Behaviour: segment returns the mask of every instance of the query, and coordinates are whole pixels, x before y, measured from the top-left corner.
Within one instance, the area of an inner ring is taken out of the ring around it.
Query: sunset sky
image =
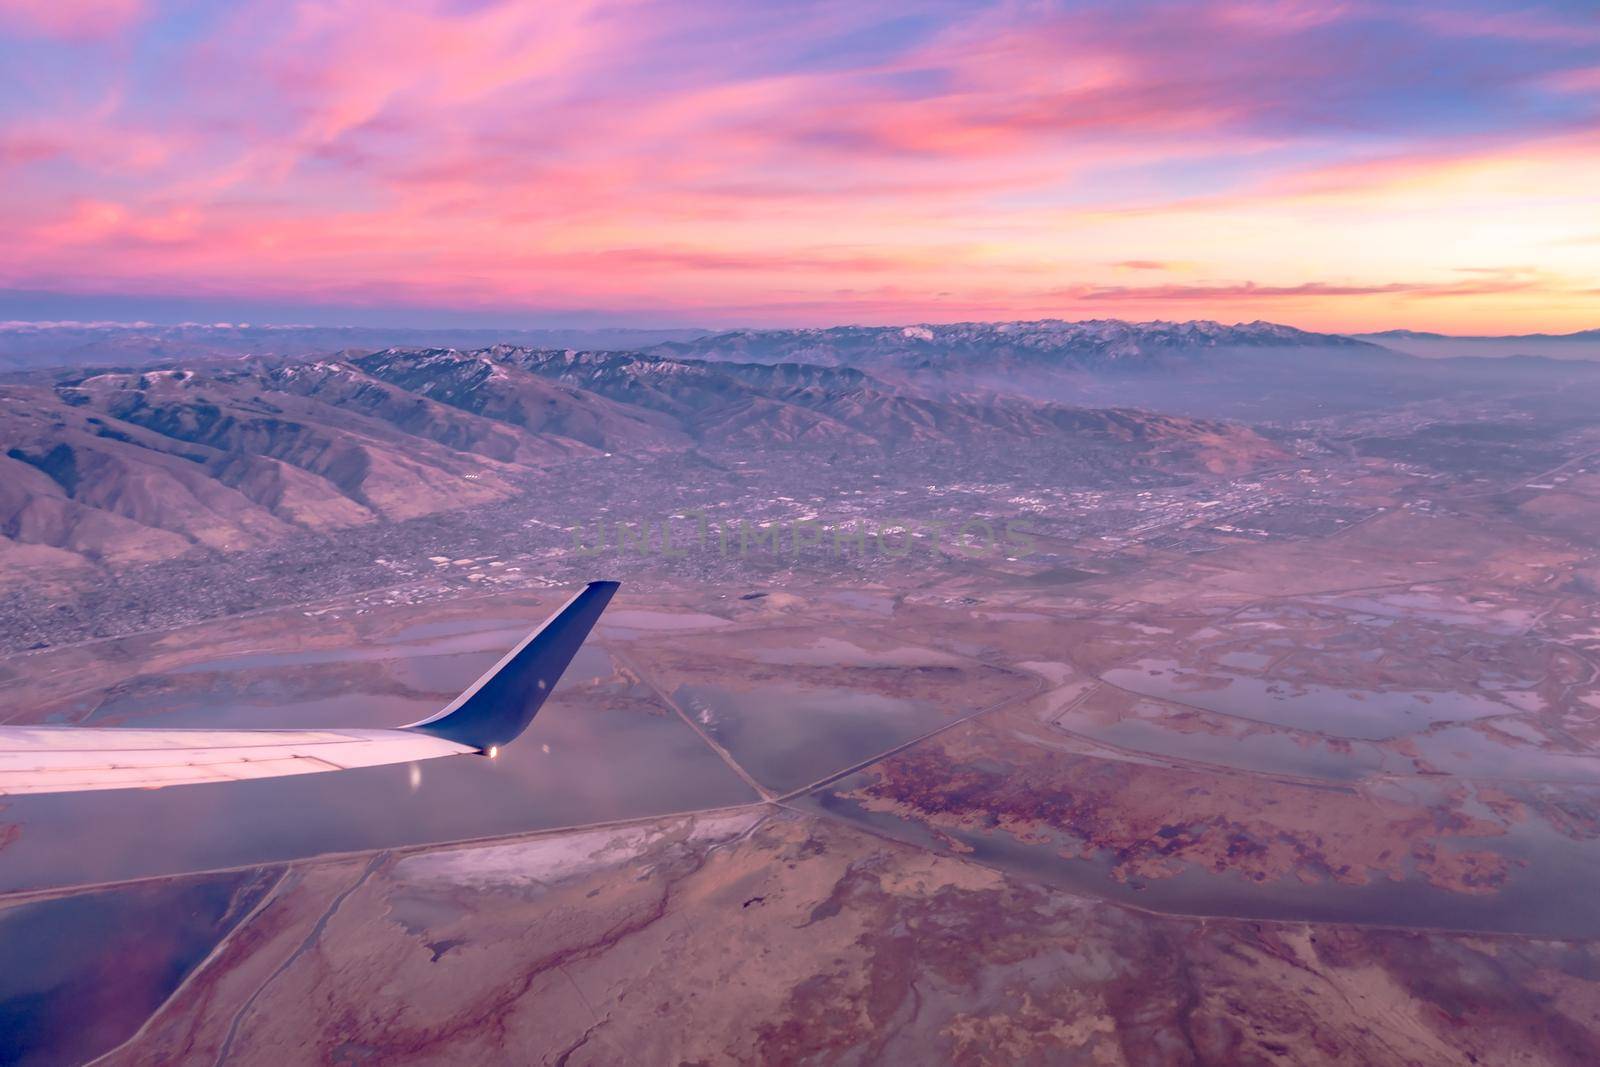
[[[221,317],[230,321],[663,325],[809,325],[1051,317],[1266,319],[1341,332],[1402,326],[1465,333],[1600,328],[1600,5],[1306,0],[1082,3],[543,0],[539,2],[0,0],[0,319]]]

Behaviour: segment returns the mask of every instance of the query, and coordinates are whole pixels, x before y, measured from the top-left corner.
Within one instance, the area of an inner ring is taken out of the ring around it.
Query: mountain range
[[[57,375],[15,375],[0,391],[0,569],[37,575],[92,563],[123,564],[171,557],[194,549],[232,551],[268,544],[296,532],[395,521],[503,500],[525,493],[570,460],[612,453],[730,457],[792,449],[800,463],[855,448],[890,455],[909,449],[1043,448],[1089,456],[1108,471],[1122,465],[1196,474],[1238,470],[1283,457],[1278,447],[1254,431],[1228,422],[1125,409],[1095,408],[990,392],[919,391],[854,368],[811,363],[710,361],[643,352],[600,352],[498,345],[476,350],[392,347],[346,359],[247,359]]]
[[[1356,335],[1363,338],[1402,340],[1415,340],[1424,339],[1439,340],[1512,342],[1519,341],[1554,341],[1587,342],[1600,341],[1600,329],[1592,329],[1560,334],[1539,333],[1512,335],[1459,335],[1404,329],[1393,329]]]
[[[1491,358],[1514,356],[1530,356],[1569,361],[1600,360],[1600,328],[1564,334],[1536,334],[1484,336],[1450,335],[1432,332],[1397,329],[1357,336],[1361,339],[1407,354],[1433,359],[1457,357]]]
[[[1048,319],[1031,321],[711,331],[700,329],[567,329],[411,328],[224,323],[0,322],[0,371],[48,367],[139,366],[200,359],[269,356],[308,358],[369,352],[387,347],[481,349],[498,343],[540,348],[653,352],[660,355],[748,362],[804,362],[877,368],[880,372],[942,368],[947,374],[1029,364],[1110,371],[1181,365],[1206,352],[1377,352],[1384,349],[1420,356],[1530,354],[1561,358],[1600,358],[1600,329],[1567,334],[1471,337],[1405,330],[1346,335],[1313,332],[1262,321],[1229,325],[1203,319],[1183,322],[1071,321]]]
[[[372,334],[319,328],[86,326],[35,328],[38,337],[99,337],[97,352],[129,354],[126,366],[17,370],[0,379],[0,571],[46,578],[60,570],[168,558],[194,550],[233,551],[271,544],[295,533],[394,522],[527,497],[570,462],[608,455],[694,457],[720,464],[788,454],[799,464],[832,464],[842,455],[984,457],[1037,455],[1063,479],[1144,469],[1191,477],[1241,471],[1285,458],[1275,439],[1238,422],[1289,426],[1346,412],[1399,412],[1418,402],[1497,403],[1507,395],[1532,396],[1552,418],[1587,409],[1600,384],[1600,364],[1539,358],[1420,359],[1374,342],[1265,323],[1044,321],[890,327],[617,333],[627,349],[497,343],[470,346],[390,344],[327,355],[299,355],[306,346],[345,344]],[[46,361],[47,347],[26,351],[24,362]],[[0,331],[13,342],[28,331],[14,324]],[[1433,343],[1394,335],[1394,344]]]
[[[1378,349],[1376,345],[1333,334],[1313,333],[1266,322],[1227,325],[1210,321],[1132,323],[1120,320],[1039,321],[870,327],[852,326],[795,330],[742,330],[664,342],[649,351],[685,357],[765,362],[800,362],[903,369],[992,370],[1005,365],[1026,364],[1103,369],[1118,366],[1130,368],[1216,349]]]
[[[245,323],[45,322],[0,321],[0,371],[49,367],[140,366],[169,362],[261,356],[302,358],[324,356],[350,351],[365,352],[388,346],[477,348],[503,342],[535,346],[616,349],[637,349],[667,341],[691,339],[708,331],[692,329],[559,329],[417,328],[249,324]]]

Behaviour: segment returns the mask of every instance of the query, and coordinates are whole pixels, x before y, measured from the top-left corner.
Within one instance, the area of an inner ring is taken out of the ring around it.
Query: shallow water
[[[1109,722],[1090,710],[1074,709],[1055,720],[1066,731],[1126,750],[1254,772],[1347,782],[1374,775],[1440,774],[1468,778],[1600,784],[1600,755],[1545,750],[1539,745],[1541,735],[1514,719],[1496,719],[1493,726],[1502,733],[1487,732],[1483,724],[1453,723],[1394,740],[1350,739],[1280,727],[1269,730],[1223,719],[1220,732],[1181,729],[1163,722],[1159,716],[1173,708],[1141,702],[1134,714]]]
[[[713,685],[680,686],[672,695],[674,701],[701,724],[758,782],[778,790],[794,789],[820,779],[945,724],[961,712],[927,703],[844,688],[761,685],[737,691]]]
[[[755,795],[671,711],[604,710],[573,695],[586,682],[615,673],[607,652],[588,644],[528,732],[494,759],[466,756],[324,774],[156,790],[124,790],[8,798],[0,821],[19,824],[22,833],[0,853],[0,890],[76,884],[258,863],[324,853],[476,837],[747,802]],[[393,726],[437,711],[439,701],[342,691],[308,699],[233,704],[213,694],[193,695],[124,718],[128,725]],[[448,692],[460,691],[505,652],[503,643],[486,652],[432,656],[406,665]],[[220,674],[218,691],[237,687]]]
[[[1377,745],[1367,742],[1332,744],[1323,738],[1261,732],[1247,735],[1219,734],[1174,730],[1152,721],[1128,717],[1108,725],[1070,714],[1057,721],[1071,732],[1133,751],[1254,772],[1320,778],[1332,781],[1353,781],[1384,769],[1385,752]]]
[[[1537,612],[1525,608],[1473,601],[1454,593],[1415,590],[1369,597],[1350,595],[1307,598],[1309,602],[1330,605],[1341,609],[1396,619],[1412,618],[1444,625],[1465,627],[1508,636],[1525,632],[1537,619]]]
[[[389,641],[406,642],[466,633],[481,633],[490,630],[513,629],[522,628],[526,633],[539,625],[540,617],[535,613],[530,613],[530,617],[523,623],[508,618],[488,620],[481,618],[448,619],[409,625],[389,635]]]
[[[521,625],[438,637],[422,642],[384,644],[370,647],[300,650],[296,651],[242,653],[185,665],[166,673],[183,674],[237,671],[332,663],[366,662],[495,650],[507,651],[536,627]]]
[[[706,613],[639,610],[621,610],[609,612],[600,620],[599,627],[603,630],[621,630],[668,631],[717,628],[732,625],[730,620]]]
[[[209,952],[215,942],[268,888],[272,880],[247,873],[215,874],[173,885],[146,885],[115,892],[92,892],[0,908],[0,1063],[31,1066],[86,1062],[129,1037]]]
[[[1345,885],[1329,880],[1309,884],[1290,878],[1258,883],[1235,873],[1218,874],[1191,866],[1175,877],[1128,884],[1113,877],[1114,856],[1105,851],[1081,858],[1062,857],[1063,846],[1075,852],[1077,843],[1065,835],[1052,844],[1029,845],[1004,832],[941,828],[941,832],[972,850],[965,857],[1075,892],[1171,914],[1306,921],[1339,922],[1566,937],[1600,937],[1600,910],[1593,907],[1593,887],[1600,879],[1600,848],[1564,837],[1538,821],[1517,825],[1507,837],[1493,840],[1469,839],[1472,847],[1492,849],[1526,862],[1499,892],[1479,895],[1441,890],[1416,877],[1398,881],[1380,877],[1365,885]],[[840,795],[868,782],[866,775],[854,775],[797,801],[798,806],[864,826],[882,835],[950,852],[924,824],[891,813],[871,811]]]
[[[825,636],[816,638],[806,644],[795,644],[772,648],[750,649],[747,654],[760,663],[807,666],[853,666],[886,667],[947,666],[963,664],[959,658],[940,651],[914,646],[903,646],[882,650],[870,650],[841,639]]]
[[[1515,713],[1518,709],[1486,695],[1454,692],[1345,689],[1217,671],[1201,672],[1185,669],[1173,660],[1151,659],[1104,673],[1103,680],[1124,690],[1237,717],[1347,738],[1378,740],[1417,734],[1437,722],[1460,721]]]
[[[894,611],[894,599],[890,594],[861,591],[841,591],[828,594],[827,599],[843,606],[885,616],[891,616]]]
[[[1422,758],[1431,769],[1462,777],[1503,778],[1536,781],[1600,784],[1600,756],[1547,751],[1513,739],[1496,737],[1467,725],[1457,725],[1412,739]],[[1389,760],[1386,769],[1400,770],[1413,763],[1407,756]]]

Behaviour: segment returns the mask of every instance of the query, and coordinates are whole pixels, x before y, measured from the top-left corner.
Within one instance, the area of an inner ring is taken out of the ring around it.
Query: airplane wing
[[[111,728],[63,726],[0,726],[0,796],[232,781],[339,770],[470,753],[492,754],[525,731],[619,586],[616,582],[593,582],[587,586],[442,711],[415,723],[391,729],[330,729],[322,730]]]

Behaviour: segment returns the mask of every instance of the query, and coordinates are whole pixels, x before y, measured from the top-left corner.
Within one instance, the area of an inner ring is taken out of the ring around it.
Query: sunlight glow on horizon
[[[211,4],[181,0],[0,0],[1,289],[77,295],[88,319],[101,296],[206,299],[249,319],[261,305],[381,308],[392,314],[606,311],[697,326],[939,322],[1010,318],[1267,319],[1338,332],[1403,327],[1461,333],[1559,332],[1600,326],[1600,14],[1580,2],[1411,4],[1391,0],[1078,3],[942,0],[894,5],[577,0],[538,5],[472,0],[312,0]]]

